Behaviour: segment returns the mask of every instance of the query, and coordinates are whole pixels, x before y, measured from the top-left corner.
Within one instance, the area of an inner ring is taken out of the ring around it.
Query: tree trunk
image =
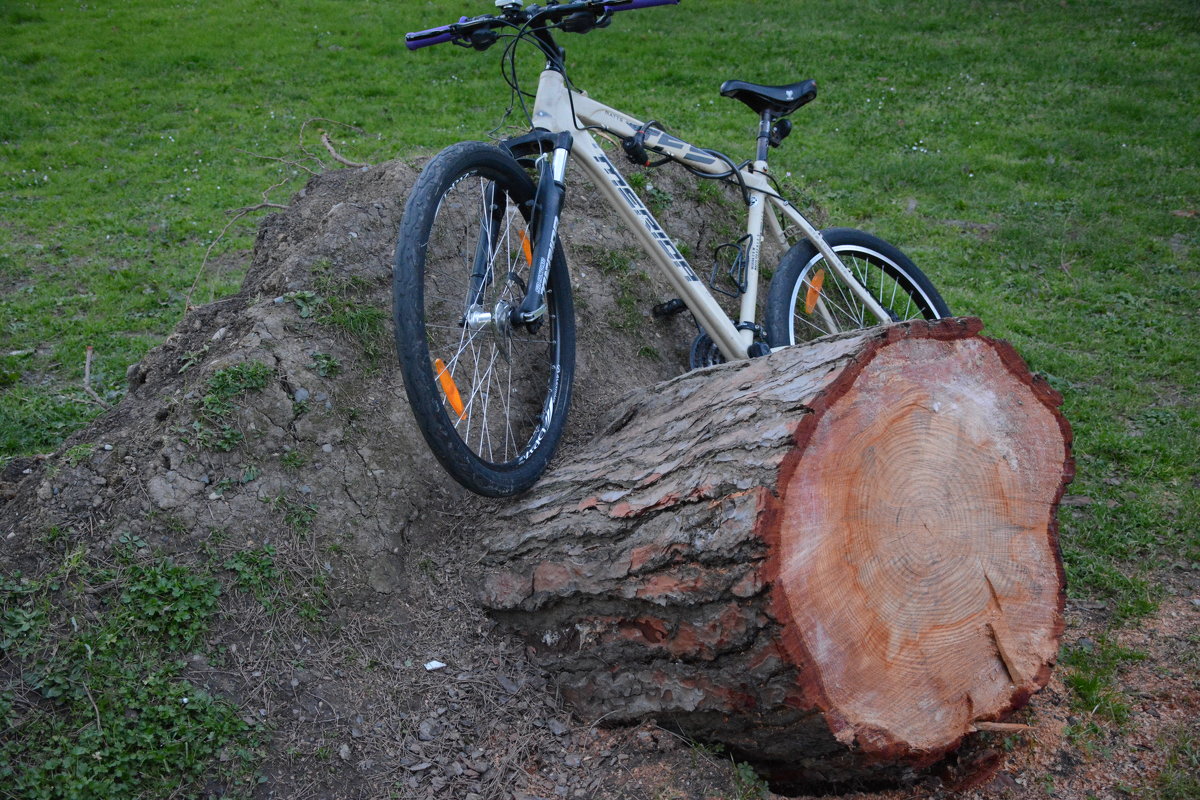
[[[693,372],[635,395],[620,408],[606,430],[504,514],[514,523],[490,545],[483,601],[502,621],[520,630],[581,716],[619,722],[653,718],[702,740],[717,742],[763,769],[776,787],[895,780],[944,756],[980,721],[997,721],[1021,706],[1047,682],[1061,636],[1064,580],[1055,522],[1056,505],[1073,473],[1069,427],[1057,408],[1062,398],[1028,370],[1008,344],[980,336],[979,320],[908,323],[830,338],[756,359]]]

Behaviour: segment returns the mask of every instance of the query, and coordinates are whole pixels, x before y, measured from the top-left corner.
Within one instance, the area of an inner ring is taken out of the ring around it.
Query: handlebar
[[[405,34],[405,46],[412,50],[458,40],[468,40],[472,32],[503,27],[518,27],[540,19],[556,21],[581,12],[590,12],[598,18],[609,13],[641,9],[655,6],[679,4],[680,0],[578,0],[580,1],[540,7],[533,5],[526,8],[513,8],[501,16],[486,15],[473,18],[461,17],[458,22],[421,31],[412,32]]]

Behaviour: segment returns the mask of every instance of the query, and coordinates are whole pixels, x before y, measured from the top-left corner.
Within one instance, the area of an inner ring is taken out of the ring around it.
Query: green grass
[[[1103,638],[1099,641],[1066,650],[1061,661],[1068,668],[1064,681],[1074,692],[1073,702],[1076,710],[1119,724],[1127,722],[1131,711],[1118,685],[1118,675],[1126,665],[1146,659],[1146,653],[1125,648]]]
[[[24,580],[18,575],[0,576],[0,654],[21,671],[6,675],[0,686],[0,777],[6,796],[52,800],[67,798],[208,796],[220,787],[223,796],[246,797],[256,783],[262,736],[259,726],[242,718],[236,705],[211,695],[188,678],[184,656],[202,644],[222,587],[208,569],[176,564],[161,557],[137,558],[129,552],[101,569],[88,563],[82,550],[67,552],[58,568],[39,581]]]
[[[1200,19],[1191,0],[939,3],[754,0],[685,0],[678,6],[619,15],[605,32],[563,37],[576,85],[623,109],[663,121],[676,135],[748,158],[756,120],[741,106],[716,94],[727,77],[772,83],[816,77],[821,95],[795,115],[796,130],[771,160],[799,202],[833,224],[862,227],[898,244],[931,276],[955,312],[980,315],[991,335],[1007,339],[1064,395],[1079,471],[1070,492],[1092,501],[1061,510],[1061,535],[1072,597],[1103,601],[1113,625],[1150,614],[1170,586],[1170,564],[1200,562],[1200,417],[1194,393],[1200,378],[1200,84]],[[101,410],[82,389],[85,349],[95,347],[91,386],[109,401],[120,398],[126,368],[174,328],[186,306],[231,293],[241,281],[257,213],[237,220],[214,247],[233,210],[269,201],[283,203],[325,156],[317,131],[328,130],[346,157],[372,162],[481,137],[498,125],[510,97],[497,72],[498,50],[483,54],[448,46],[407,53],[402,34],[493,8],[482,0],[388,3],[369,0],[309,0],[301,4],[220,0],[167,4],[135,1],[85,5],[12,2],[0,6],[0,323],[0,456],[46,452]],[[318,322],[338,328],[372,360],[387,357],[385,311],[354,303],[359,287],[330,285],[291,299]],[[1115,705],[1097,724],[1119,724],[1119,673],[1103,664],[1101,683],[1075,686],[1077,699],[1109,697]],[[280,496],[273,502],[286,524],[300,530],[312,524],[313,508]],[[238,431],[206,428],[208,447],[235,448]],[[1072,669],[1082,676],[1108,656],[1082,653]],[[534,84],[536,59],[527,57],[527,86]],[[337,361],[313,361],[331,374]]]

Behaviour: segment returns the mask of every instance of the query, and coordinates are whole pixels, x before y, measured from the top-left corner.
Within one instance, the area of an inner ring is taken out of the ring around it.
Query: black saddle
[[[806,80],[786,85],[776,86],[760,85],[738,80],[727,80],[720,88],[720,94],[743,102],[760,115],[769,111],[776,117],[786,116],[816,98],[817,85],[815,80]]]

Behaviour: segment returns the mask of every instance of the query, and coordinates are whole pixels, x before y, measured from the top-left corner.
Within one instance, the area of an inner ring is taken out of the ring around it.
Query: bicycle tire
[[[863,329],[880,324],[862,302],[826,264],[826,260],[811,242],[804,240],[792,247],[782,258],[768,289],[766,311],[768,343],[773,347],[788,346],[840,331]],[[912,319],[937,319],[949,316],[951,312],[932,282],[898,248],[875,236],[850,228],[833,228],[822,232],[822,236],[851,272],[896,321]]]
[[[512,496],[528,489],[546,469],[564,429],[575,365],[575,332],[569,277],[561,247],[556,244],[546,286],[547,309],[539,327],[512,326],[510,310],[519,305],[528,285],[532,231],[529,227],[535,183],[508,153],[483,142],[464,142],[443,150],[426,165],[411,191],[400,226],[393,273],[394,332],[405,390],[416,421],[430,449],[448,473],[469,490],[490,497]]]

